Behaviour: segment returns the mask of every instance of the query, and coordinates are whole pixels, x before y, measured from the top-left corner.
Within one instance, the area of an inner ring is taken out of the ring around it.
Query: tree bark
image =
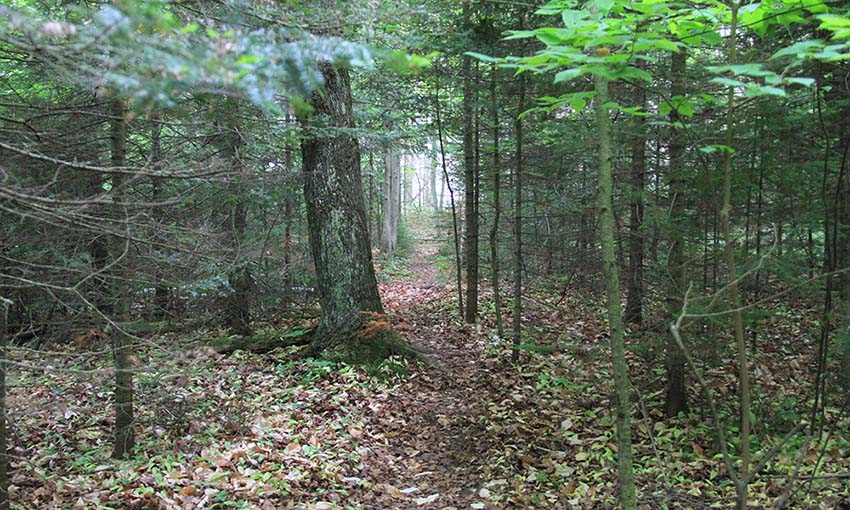
[[[429,178],[430,188],[430,197],[433,214],[436,219],[439,215],[440,207],[437,189],[437,165],[435,160],[430,162]]]
[[[640,116],[634,116],[633,121],[634,132],[632,142],[630,205],[629,240],[629,273],[625,321],[631,324],[638,324],[642,321],[643,309],[643,276],[644,240],[642,228],[644,213],[644,184],[646,168],[645,132],[644,128],[645,124],[644,118]],[[635,105],[643,106],[647,100],[642,87],[635,87]]]
[[[10,504],[8,493],[9,480],[8,479],[8,470],[6,408],[6,397],[7,391],[6,384],[8,351],[7,348],[8,307],[13,303],[0,296],[0,510],[9,510]]]
[[[313,110],[309,117],[301,119],[308,134],[301,144],[310,245],[316,270],[322,316],[311,348],[317,352],[324,351],[329,357],[359,362],[373,362],[404,351],[402,344],[385,321],[373,266],[361,181],[359,143],[349,132],[354,126],[349,71],[324,61],[320,66],[324,82],[324,90],[311,95],[309,102]]]
[[[112,328],[111,338],[115,378],[114,403],[115,412],[114,439],[112,458],[119,459],[127,457],[135,446],[134,419],[133,367],[130,361],[130,339],[120,328]],[[114,225],[115,230],[125,228],[125,235],[113,234],[110,239],[111,279],[113,310],[111,320],[119,322],[129,321],[130,303],[127,268],[127,259],[129,255],[129,224],[126,220],[125,177],[120,173],[116,173],[111,176]],[[111,155],[111,163],[114,168],[126,166],[127,124],[125,107],[123,101],[117,98],[112,100],[110,127]]]
[[[464,160],[465,224],[466,222],[464,252],[466,264],[467,287],[465,321],[471,324],[477,322],[478,304],[479,264],[479,224],[477,212],[477,197],[476,183],[478,179],[475,152],[475,94],[473,88],[473,75],[471,57],[464,55],[462,67],[463,93],[463,144]],[[471,16],[471,9],[470,0],[463,3],[464,19],[469,20]]]
[[[386,148],[384,155],[384,182],[383,187],[384,213],[383,230],[381,248],[384,253],[392,259],[396,253],[398,239],[401,175],[401,160],[399,152],[392,148]]]
[[[667,293],[668,298],[667,309],[670,318],[675,317],[681,312],[682,300],[686,290],[685,273],[684,224],[685,220],[684,201],[686,187],[684,175],[685,158],[684,131],[676,125],[683,120],[675,108],[670,113],[671,130],[668,150],[670,158],[669,162],[668,177],[670,193],[670,216],[668,229],[670,246],[667,266],[670,277],[670,287]],[[673,417],[688,410],[688,400],[686,380],[686,358],[671,334],[667,339],[665,357],[667,376],[667,384],[664,409],[666,417]],[[672,80],[671,97],[681,97],[685,92],[684,74],[686,70],[687,53],[683,50],[672,55],[671,72]]]
[[[731,151],[723,151],[723,201],[719,216],[724,244],[724,252],[727,274],[728,301],[732,310],[740,395],[740,439],[741,445],[739,474],[736,486],[736,510],[746,510],[747,506],[750,462],[751,403],[747,347],[745,341],[740,296],[738,286],[730,221],[733,166]],[[731,4],[731,17],[728,47],[728,65],[737,64],[737,27],[739,3],[734,0]],[[734,142],[735,102],[735,88],[729,87],[727,97],[727,106],[725,144],[731,148]]]
[[[519,362],[519,358],[522,330],[522,251],[522,211],[523,207],[522,194],[523,159],[523,122],[521,115],[524,110],[526,88],[525,75],[520,75],[519,80],[519,96],[516,116],[514,122],[514,128],[516,143],[516,156],[513,180],[514,190],[514,239],[513,310],[513,338],[512,363]]]
[[[165,272],[159,265],[156,271],[156,284],[154,292],[153,316],[160,319],[165,318],[169,312],[171,301],[171,287],[167,280],[167,268]],[[152,172],[160,172],[162,168],[161,134],[162,130],[161,114],[153,113],[151,121],[151,144],[149,162]],[[163,189],[164,183],[162,178],[152,177],[152,198],[155,204],[161,202],[164,197]],[[165,221],[165,214],[162,206],[155,206],[152,212],[155,228],[159,231]],[[158,232],[154,232],[154,236],[158,236]]]
[[[238,119],[238,102],[234,99],[227,99],[224,107],[222,133],[220,142],[222,150],[229,166],[229,191],[231,204],[227,227],[233,264],[228,276],[228,283],[231,290],[226,301],[227,324],[232,334],[243,336],[251,336],[254,332],[251,322],[251,306],[253,291],[253,281],[248,262],[243,255],[248,225],[246,191],[242,182],[243,166],[241,150],[244,145]]]
[[[491,262],[491,276],[493,288],[495,315],[498,336],[501,340],[504,336],[501,305],[500,282],[500,263],[498,245],[498,233],[501,211],[501,176],[499,144],[499,122],[496,81],[496,68],[494,64],[490,86],[490,102],[492,119],[493,151],[493,198],[494,208],[492,225],[489,234]]]
[[[617,399],[616,408],[617,445],[619,494],[620,504],[623,510],[633,510],[637,509],[631,436],[631,411],[628,370],[625,357],[624,330],[620,294],[619,272],[616,249],[614,217],[612,207],[613,177],[611,158],[611,131],[608,104],[608,80],[600,76],[595,76],[597,133],[599,141],[598,196],[599,228],[602,247],[603,274],[606,284],[606,299],[612,356],[615,391]]]

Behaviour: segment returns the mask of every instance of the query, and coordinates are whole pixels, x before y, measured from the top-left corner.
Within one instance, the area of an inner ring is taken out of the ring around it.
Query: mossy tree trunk
[[[313,110],[310,116],[302,119],[307,135],[301,145],[304,176],[304,191],[307,208],[310,246],[316,270],[322,316],[312,344],[314,352],[325,351],[331,357],[359,361],[378,360],[401,350],[398,339],[385,322],[380,320],[383,312],[374,271],[361,180],[359,143],[349,132],[354,127],[349,73],[347,69],[323,62],[320,66],[325,83],[323,90],[312,95],[309,100]]]
[[[603,274],[606,285],[606,300],[613,367],[613,374],[616,396],[616,420],[618,456],[618,477],[621,509],[626,510],[636,510],[636,493],[633,469],[633,458],[631,436],[631,410],[628,371],[625,356],[623,313],[621,304],[619,274],[616,246],[614,217],[612,206],[613,174],[612,170],[611,125],[607,103],[609,102],[608,79],[595,75],[597,136],[599,140],[598,159],[598,197],[599,230],[602,249]]]

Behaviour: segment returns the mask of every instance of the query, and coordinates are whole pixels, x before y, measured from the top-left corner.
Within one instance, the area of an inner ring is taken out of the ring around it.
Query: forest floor
[[[138,354],[136,399],[138,447],[132,460],[118,462],[109,460],[112,375],[105,345],[84,352],[72,344],[49,352],[13,348],[8,414],[11,431],[13,509],[221,509],[225,508],[330,510],[335,509],[615,509],[616,467],[607,341],[601,303],[585,290],[528,286],[521,364],[510,364],[510,346],[494,334],[492,294],[483,286],[481,323],[470,326],[459,321],[455,288],[440,267],[442,240],[424,219],[413,223],[412,256],[380,269],[380,286],[387,316],[402,336],[425,353],[426,363],[394,358],[370,370],[295,356],[295,349],[259,355],[243,352],[219,356],[207,346],[217,331],[163,335],[142,341]],[[662,418],[663,371],[656,352],[631,349],[629,359],[637,401],[634,430],[636,468],[642,509],[728,508],[734,492],[719,456],[705,405],[694,391],[693,412],[675,419]],[[815,312],[800,305],[767,322],[753,370],[757,385],[755,451],[773,446],[805,414],[805,393]],[[846,417],[829,416],[834,429],[822,442],[806,442],[801,435],[790,440],[751,488],[753,505],[768,507],[785,491],[787,475],[800,460],[802,475],[850,472]],[[850,491],[842,478],[799,482],[786,509],[850,509]],[[730,351],[705,366],[734,448],[735,374],[728,370]],[[274,328],[286,329],[308,325],[315,318],[305,315],[279,319]],[[512,320],[508,298],[504,312],[507,328]]]

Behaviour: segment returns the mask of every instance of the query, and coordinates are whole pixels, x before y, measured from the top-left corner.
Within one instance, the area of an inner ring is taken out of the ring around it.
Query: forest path
[[[380,285],[386,311],[399,333],[418,348],[426,351],[431,363],[408,366],[407,379],[398,390],[375,414],[386,443],[382,466],[372,466],[382,474],[372,480],[386,480],[384,508],[400,509],[417,508],[454,509],[471,508],[494,508],[478,495],[483,487],[483,465],[496,441],[486,426],[487,403],[496,396],[486,375],[483,345],[456,317],[456,287],[439,282],[445,277],[436,266],[439,241],[430,217],[410,224],[416,240],[409,263],[409,274]]]

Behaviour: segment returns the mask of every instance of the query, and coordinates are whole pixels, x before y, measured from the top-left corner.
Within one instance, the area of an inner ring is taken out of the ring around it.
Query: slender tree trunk
[[[479,224],[477,210],[477,196],[476,183],[478,179],[476,164],[475,147],[476,136],[475,121],[475,94],[473,88],[473,71],[470,56],[464,56],[462,65],[463,85],[463,131],[465,215],[465,243],[464,250],[466,266],[467,287],[465,321],[470,324],[477,322],[478,306],[479,262]],[[464,2],[464,19],[471,19],[471,8],[469,0]]]
[[[642,321],[643,309],[643,286],[644,233],[643,233],[645,173],[646,172],[645,123],[643,117],[635,116],[633,120],[634,137],[631,146],[632,157],[630,201],[629,246],[629,275],[625,319],[627,323],[638,324]],[[643,106],[646,101],[645,93],[641,87],[635,87],[635,105]]]
[[[704,292],[708,287],[709,257],[709,239],[708,235],[709,229],[709,220],[706,211],[703,215],[703,247],[702,266],[703,272],[702,285]]]
[[[113,458],[120,459],[129,455],[135,446],[134,423],[134,411],[133,368],[130,359],[130,338],[118,328],[113,328],[111,335],[115,380],[114,402],[115,412]],[[125,235],[113,235],[110,244],[113,311],[111,319],[117,322],[128,322],[130,310],[127,259],[129,255],[129,224],[126,220],[125,179],[123,174],[117,172],[111,176],[112,184],[111,192],[114,205],[115,229],[125,229]],[[111,155],[111,163],[113,167],[126,167],[127,124],[125,107],[123,101],[116,98],[112,100],[110,127]]]
[[[684,175],[685,161],[684,132],[678,125],[682,120],[675,107],[670,114],[671,128],[668,152],[670,158],[668,176],[670,191],[670,219],[668,228],[670,245],[668,259],[668,270],[671,280],[671,286],[667,293],[668,297],[667,309],[670,317],[675,317],[680,313],[685,292],[685,268],[684,225],[685,219],[684,202],[686,186]],[[664,409],[666,417],[672,417],[688,409],[686,378],[686,359],[672,335],[667,338],[666,353],[667,384]],[[685,92],[686,51],[672,54],[671,71],[672,80],[671,97],[682,97]]]
[[[751,422],[750,387],[747,348],[745,341],[740,299],[738,287],[733,242],[730,223],[733,166],[731,153],[724,150],[723,161],[723,204],[719,214],[724,241],[724,253],[727,269],[729,301],[732,311],[739,378],[741,404],[740,408],[741,426],[740,430],[741,450],[740,472],[736,486],[736,510],[746,510],[747,504],[750,463],[750,440]],[[731,4],[731,19],[728,52],[729,65],[735,65],[737,58],[737,19],[739,4],[734,0]],[[735,101],[735,89],[730,87],[728,93],[725,144],[731,148],[734,143]]]
[[[764,143],[760,138],[759,151],[759,170],[757,194],[756,205],[755,248],[756,258],[760,259],[762,250],[763,194],[764,178],[766,162],[765,159],[765,148]],[[761,269],[757,269],[755,276],[755,282],[754,295],[756,301],[760,298]]]
[[[622,510],[637,510],[636,491],[634,478],[631,433],[631,411],[628,370],[625,355],[624,328],[620,297],[619,273],[616,249],[614,217],[612,207],[613,177],[611,158],[611,128],[608,107],[608,80],[595,75],[597,136],[599,141],[598,211],[599,217],[599,232],[602,243],[602,254],[603,274],[606,284],[606,299],[614,376],[614,382],[617,399],[616,426],[617,430],[619,499]]]
[[[240,183],[236,183],[232,207],[228,223],[231,245],[234,257],[234,266],[228,275],[228,284],[232,291],[228,298],[228,326],[232,334],[243,336],[251,336],[253,332],[250,309],[253,280],[247,262],[243,260],[242,250],[244,246],[247,227],[247,209]]]
[[[284,271],[284,282],[287,292],[291,291],[293,285],[292,270],[292,245],[293,235],[292,231],[293,217],[293,198],[288,193],[284,202],[284,244],[283,249]],[[293,171],[293,167],[292,160],[293,150],[291,145],[287,144],[284,149],[284,157],[285,171],[287,175],[292,175]],[[292,121],[288,113],[287,114],[287,124]]]
[[[167,272],[159,268],[156,272],[156,285],[154,291],[153,316],[160,318],[167,316],[170,307],[171,297],[171,288],[167,281]],[[161,171],[162,167],[161,135],[162,131],[162,124],[159,113],[155,113],[151,120],[151,144],[149,162],[151,170],[155,173]],[[152,199],[155,204],[162,201],[164,197],[162,179],[158,177],[152,177]],[[165,215],[162,206],[154,206],[152,214],[156,229],[160,231],[165,220]],[[155,232],[153,236],[157,237],[159,233]]]
[[[302,120],[307,135],[301,145],[304,174],[304,194],[307,205],[310,245],[316,270],[322,314],[312,347],[315,352],[325,351],[330,357],[358,362],[376,361],[405,350],[397,337],[388,327],[362,329],[368,323],[373,323],[384,315],[373,266],[361,180],[359,144],[350,133],[354,126],[349,70],[323,61],[320,66],[324,81],[324,90],[312,94],[309,101],[313,111],[312,116]],[[318,132],[313,130],[313,119],[320,119],[322,129]]]
[[[489,235],[491,258],[491,276],[493,288],[497,333],[500,339],[504,337],[502,317],[500,287],[500,265],[498,245],[498,233],[501,211],[501,178],[499,137],[500,131],[498,110],[496,81],[497,75],[496,71],[497,67],[493,65],[490,86],[490,95],[493,136],[493,196],[494,208],[492,225]]]
[[[517,110],[514,125],[516,148],[515,164],[513,180],[514,194],[514,255],[513,259],[514,264],[513,313],[513,340],[512,363],[519,362],[519,357],[522,332],[522,256],[523,252],[522,237],[523,208],[522,191],[523,163],[523,121],[521,116],[525,107],[525,98],[526,88],[525,75],[520,75],[519,80],[519,96]]]
[[[399,222],[401,163],[400,153],[396,150],[389,148],[384,153],[384,217],[381,250],[391,258],[394,258],[397,246]]]
[[[8,477],[7,428],[6,418],[7,414],[7,389],[6,385],[8,352],[7,349],[8,308],[13,303],[0,296],[0,510],[10,510],[10,503],[8,493],[9,481]]]
[[[435,114],[443,175],[446,187],[448,191],[452,213],[453,231],[453,236],[455,252],[456,279],[459,313],[459,318],[463,320],[464,314],[463,292],[462,285],[462,270],[460,246],[460,237],[458,225],[457,214],[453,190],[448,172],[443,136],[443,132],[441,118],[439,75],[435,79]]]
[[[430,187],[430,195],[433,214],[436,219],[439,216],[440,208],[437,186],[437,170],[436,161],[431,160],[430,163],[429,179]]]
[[[375,177],[373,172],[368,175],[369,185],[367,221],[367,225],[369,230],[370,239],[374,244],[376,233],[372,231],[372,219],[374,215],[375,184]]]

